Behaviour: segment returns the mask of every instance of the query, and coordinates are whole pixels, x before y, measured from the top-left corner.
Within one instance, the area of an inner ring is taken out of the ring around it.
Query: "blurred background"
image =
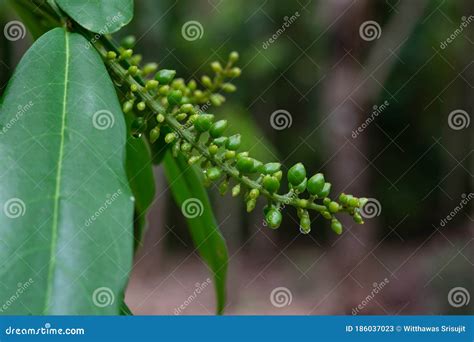
[[[474,90],[474,2],[467,0],[335,0],[257,1],[231,0],[170,1],[136,0],[135,20],[119,34],[135,34],[138,41],[136,49],[149,61],[158,61],[161,68],[175,69],[186,80],[210,73],[209,63],[215,60],[225,62],[231,50],[238,50],[243,74],[236,83],[238,92],[229,96],[224,106],[207,110],[230,120],[231,131],[242,133],[248,150],[263,161],[279,160],[288,167],[302,160],[310,173],[324,172],[336,193],[345,192],[372,198],[372,208],[363,227],[342,219],[345,229],[341,236],[333,235],[326,220],[315,217],[310,235],[300,234],[296,213],[288,208],[281,229],[273,231],[263,226],[261,209],[247,215],[242,201],[219,195],[215,188],[210,190],[218,223],[227,241],[230,255],[227,314],[315,314],[472,314],[474,289],[473,134]],[[156,167],[157,193],[144,243],[138,254],[126,298],[127,303],[135,314],[214,314],[214,294],[211,286],[205,286],[210,272],[195,251],[180,209],[174,205],[161,168]],[[0,39],[0,95],[19,60],[31,43],[29,36],[14,44],[2,35]],[[0,28],[16,17],[0,2]]]

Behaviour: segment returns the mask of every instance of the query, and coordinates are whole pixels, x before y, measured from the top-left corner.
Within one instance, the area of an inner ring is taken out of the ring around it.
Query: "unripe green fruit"
[[[246,203],[246,208],[249,213],[255,209],[256,204],[256,200],[254,199],[249,199]]]
[[[211,63],[211,67],[213,71],[217,73],[222,72],[223,69],[221,64],[219,63],[221,62],[215,61]]]
[[[123,107],[123,109],[122,107],[124,113],[129,113],[133,108],[133,102],[131,101],[126,101],[125,103],[124,101]]]
[[[213,144],[211,144],[208,149],[208,150],[211,155],[215,155],[218,152],[219,148],[217,145]]]
[[[359,207],[360,205],[359,199],[354,197],[353,197],[351,198],[350,198],[348,202],[349,206],[354,207]]]
[[[339,211],[340,207],[338,203],[333,201],[329,203],[327,207],[328,207],[328,210],[332,213],[337,213]]]
[[[341,193],[339,197],[339,200],[341,204],[346,205],[348,204],[348,197],[345,193]]]
[[[293,187],[298,193],[302,193],[306,190],[307,184],[307,180],[305,177],[302,182],[296,186],[293,186]]]
[[[290,168],[287,175],[289,183],[295,186],[299,185],[302,181],[303,182],[306,176],[306,171],[304,166],[302,163],[298,163],[296,164]]]
[[[189,90],[194,91],[196,89],[197,85],[196,81],[193,79],[191,79],[188,83],[187,88],[188,86]]]
[[[138,54],[137,55],[133,55],[130,59],[130,64],[134,65],[138,65],[137,66],[141,63],[142,60],[142,56]]]
[[[323,200],[323,204],[326,206],[328,206],[331,201],[331,199],[327,197],[326,196]]]
[[[241,74],[241,69],[237,67],[235,67],[230,70],[229,75],[231,77],[239,77]]]
[[[334,217],[331,221],[331,228],[335,233],[339,235],[341,234],[343,229],[342,224],[336,219]]]
[[[120,58],[122,59],[126,59],[130,58],[133,54],[133,50],[131,49],[125,49],[127,50],[123,50],[120,54]]]
[[[236,87],[236,86],[230,83],[226,83],[221,86],[221,87],[224,92],[230,93],[235,92],[237,88]]]
[[[331,188],[331,183],[326,182],[323,187],[322,191],[316,195],[320,198],[327,197],[329,195]]]
[[[153,80],[148,80],[147,82],[146,80],[145,88],[148,90],[153,90],[157,88],[158,88],[159,83],[157,82],[159,81]]]
[[[207,170],[207,177],[212,181],[214,181],[220,178],[221,177],[221,173],[220,169],[216,167],[213,167]]]
[[[161,123],[165,121],[165,117],[164,115],[160,113],[160,114],[157,115],[156,119],[158,123]]]
[[[128,72],[129,74],[133,76],[137,75],[138,69],[138,67],[134,65],[133,65],[129,67]]]
[[[213,94],[210,96],[210,100],[213,105],[217,107],[221,106],[225,99],[219,94]]]
[[[220,120],[216,122],[211,126],[209,133],[212,138],[216,138],[221,137],[224,132],[227,128],[228,124],[227,120]]]
[[[309,193],[312,195],[318,195],[323,189],[325,182],[325,181],[324,177],[322,173],[317,173],[308,180],[307,188]]]
[[[232,189],[232,196],[235,197],[239,195],[240,194],[241,186],[242,185],[239,184],[235,185]]]
[[[240,172],[245,173],[251,173],[254,167],[254,161],[252,158],[246,157],[240,157],[242,158],[238,158],[236,163],[236,167]]]
[[[187,118],[187,114],[185,113],[180,113],[176,115],[176,119],[179,121],[182,121],[186,119]]]
[[[211,127],[214,117],[214,115],[210,114],[200,114],[193,122],[193,124],[195,128],[198,132],[204,132],[208,131]]]
[[[188,159],[188,164],[191,165],[195,164],[197,162],[201,159],[201,156],[193,156]]]
[[[235,134],[237,135],[230,136],[226,144],[227,149],[231,150],[235,150],[234,151],[240,148],[241,142],[241,135],[239,134]]]
[[[282,215],[280,211],[278,209],[274,208],[270,208],[265,215],[265,219],[269,227],[273,229],[277,229],[281,225],[282,219]]]
[[[167,96],[170,90],[170,87],[167,85],[165,85],[160,87],[159,86],[158,93],[163,96]]]
[[[217,138],[213,140],[213,144],[214,144],[220,147],[225,145],[228,139],[227,137],[220,137],[218,138]]]
[[[180,104],[183,97],[183,95],[181,91],[179,90],[172,90],[167,97],[168,102],[170,106],[178,105]]]
[[[263,179],[263,183],[262,183],[264,188],[271,193],[273,193],[279,189],[280,185],[280,183],[276,177],[268,175],[266,175]]]
[[[328,211],[323,211],[322,213],[321,211],[321,216],[322,214],[323,218],[327,219],[331,219],[332,217],[331,213]]]
[[[273,174],[273,175],[276,179],[277,177],[278,182],[279,180],[280,182],[283,176],[283,172],[281,171],[279,171]]]
[[[156,80],[161,84],[166,85],[170,83],[174,78],[176,74],[176,71],[174,70],[162,69],[157,72],[155,76],[155,80]]]
[[[208,87],[208,88],[212,87],[212,82],[209,76],[203,76],[202,75],[201,80],[204,86]]]
[[[308,234],[311,230],[311,221],[309,217],[309,215],[307,211],[304,211],[300,218],[300,229],[301,233],[306,234]]]
[[[355,213],[353,217],[354,221],[358,224],[363,224],[364,222],[361,215],[359,213]]]
[[[187,152],[191,151],[193,147],[190,143],[186,142],[184,142],[181,146],[181,151],[186,152]]]
[[[145,102],[141,101],[143,102],[139,102],[137,105],[137,109],[140,111],[142,111],[146,109],[146,105]]]
[[[259,169],[263,164],[263,163],[258,160],[254,159],[253,160],[253,167],[251,172],[254,173],[258,171]]]
[[[238,52],[234,51],[230,53],[229,57],[229,61],[232,63],[234,63],[238,61],[239,57],[239,56]]]
[[[234,152],[236,151],[226,151],[224,155],[225,159],[231,159],[235,158],[236,153]]]
[[[180,108],[181,111],[185,113],[189,113],[193,111],[194,110],[194,106],[193,105],[189,103],[184,103],[186,104],[183,104]]]
[[[130,49],[134,47],[136,43],[136,38],[132,35],[131,35],[124,37],[121,41],[121,46],[122,46],[126,49]]]
[[[108,58],[106,59],[113,60],[117,58],[117,56],[116,52],[112,51],[108,51],[106,57]]]
[[[257,199],[260,194],[260,191],[257,189],[252,189],[249,194],[249,197],[252,199]]]
[[[259,172],[266,175],[271,175],[279,171],[281,167],[281,164],[276,162],[272,163],[268,163],[261,166],[263,167],[260,167]]]
[[[153,73],[157,70],[158,66],[156,63],[147,63],[143,68],[143,74],[144,76],[149,75]]]
[[[165,142],[169,144],[170,143],[171,143],[176,139],[176,135],[173,133],[168,133],[165,137]]]
[[[150,142],[153,143],[159,138],[160,134],[160,128],[157,126],[150,131]]]

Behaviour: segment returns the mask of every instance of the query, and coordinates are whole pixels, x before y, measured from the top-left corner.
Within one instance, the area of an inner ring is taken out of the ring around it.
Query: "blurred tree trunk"
[[[332,181],[336,186],[334,193],[346,192],[361,196],[375,197],[374,189],[370,188],[371,171],[369,133],[364,131],[354,139],[351,132],[369,117],[372,106],[381,104],[386,100],[390,102],[391,98],[380,98],[385,83],[396,62],[397,57],[393,55],[409,36],[419,18],[422,14],[427,1],[423,0],[417,1],[403,0],[398,7],[398,11],[393,13],[388,23],[381,28],[380,39],[365,42],[360,35],[359,29],[365,21],[374,20],[373,13],[368,12],[375,4],[366,0],[359,1],[355,4],[350,0],[330,1],[330,13],[327,25],[335,23],[330,31],[332,46],[328,64],[327,77],[322,98],[324,118],[327,122],[326,136],[330,162],[328,166]],[[356,226],[349,217],[341,219],[347,232],[336,242],[330,252],[335,264],[333,269],[338,271],[336,282],[341,281],[342,293],[352,292],[352,296],[343,296],[344,300],[335,312],[350,313],[352,308],[359,303],[350,302],[366,296],[367,287],[353,286],[352,271],[357,268],[367,285],[381,279],[370,279],[370,274],[375,269],[381,267],[377,260],[370,255],[377,237],[376,220],[367,220],[364,226]],[[360,289],[359,293],[354,293],[354,289]],[[368,55],[364,48],[370,48]]]

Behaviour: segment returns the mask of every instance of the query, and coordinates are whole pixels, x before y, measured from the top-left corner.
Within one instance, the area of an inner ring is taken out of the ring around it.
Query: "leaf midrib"
[[[55,189],[55,193],[53,199],[54,203],[53,214],[52,231],[51,238],[50,257],[47,284],[46,283],[47,288],[43,312],[46,314],[49,308],[52,295],[53,285],[53,280],[56,262],[56,253],[58,236],[59,214],[60,189],[61,183],[63,156],[64,158],[64,142],[66,122],[68,89],[67,85],[69,76],[69,62],[70,56],[68,32],[65,32],[65,71],[63,97],[63,105],[61,119],[60,143],[56,178]]]

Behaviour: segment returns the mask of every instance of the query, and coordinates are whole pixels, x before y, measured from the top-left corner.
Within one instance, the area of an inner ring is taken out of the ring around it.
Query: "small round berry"
[[[229,150],[233,150],[234,151],[240,148],[241,142],[241,135],[239,134],[235,134],[237,135],[230,136],[227,141],[226,146]]]
[[[227,128],[228,124],[229,123],[225,120],[220,120],[216,122],[211,126],[209,133],[212,138],[217,138],[221,136]]]
[[[308,184],[307,186],[308,192],[312,195],[318,195],[322,190],[324,186],[325,182],[325,181],[324,177],[322,173],[317,173],[308,180]]]
[[[270,208],[265,215],[265,219],[269,227],[273,229],[277,229],[281,225],[282,219],[282,215],[280,211],[278,209],[274,208]]]
[[[289,183],[295,186],[299,185],[302,181],[303,182],[306,176],[306,171],[304,166],[302,163],[298,163],[296,164],[290,168],[287,175]]]
[[[159,70],[155,75],[155,80],[156,80],[161,84],[166,85],[170,83],[174,78],[176,74],[176,72],[175,70],[163,69],[161,70]]]
[[[263,178],[263,182],[262,183],[264,188],[271,193],[273,193],[279,189],[280,185],[280,183],[276,177],[268,175],[267,175]]]
[[[214,115],[210,114],[201,114],[194,120],[193,124],[195,128],[198,132],[204,132],[208,131],[211,127],[212,123],[214,119]]]

